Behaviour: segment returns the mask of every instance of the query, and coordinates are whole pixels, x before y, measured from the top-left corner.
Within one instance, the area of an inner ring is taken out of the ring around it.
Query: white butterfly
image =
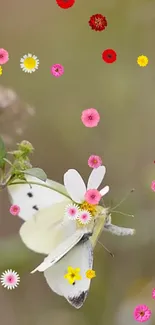
[[[33,177],[25,177],[30,184],[10,185],[8,188],[12,203],[20,206],[20,211],[19,216],[26,221],[22,226],[20,230],[20,234],[21,238],[27,247],[36,252],[48,255],[44,260],[32,273],[37,271],[43,272],[47,282],[51,289],[58,294],[64,296],[71,305],[79,309],[83,305],[88,293],[90,285],[90,280],[86,276],[86,271],[93,268],[93,249],[104,226],[107,231],[111,231],[109,226],[118,227],[111,224],[110,216],[107,215],[107,209],[98,206],[98,212],[93,219],[88,225],[78,228],[75,220],[69,220],[64,213],[66,205],[70,204],[74,202],[82,204],[86,190],[91,189],[97,189],[100,185],[103,179],[106,170],[103,165],[98,168],[93,170],[90,176],[86,187],[81,177],[76,170],[70,169],[64,176],[64,181],[65,187],[58,183],[49,180],[42,182]],[[83,278],[79,281],[75,281],[73,285],[69,284],[64,277],[67,271],[68,266],[75,268],[80,268],[80,274]],[[109,187],[107,186],[100,191],[101,195],[105,195],[109,191]],[[127,234],[133,234],[133,229],[129,229]],[[41,185],[33,184],[35,182]],[[50,188],[45,187],[43,186],[49,186]],[[117,234],[116,228],[115,233]]]

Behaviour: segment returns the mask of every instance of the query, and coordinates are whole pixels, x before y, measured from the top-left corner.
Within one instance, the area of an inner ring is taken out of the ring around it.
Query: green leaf
[[[28,169],[24,171],[23,172],[23,173],[37,178],[43,181],[46,181],[47,180],[47,176],[46,174],[42,169],[38,168],[30,168],[32,169]]]
[[[5,161],[2,159],[6,158],[6,154],[7,154],[5,147],[5,145],[1,137],[0,138],[0,168],[2,168],[3,169],[5,165]]]

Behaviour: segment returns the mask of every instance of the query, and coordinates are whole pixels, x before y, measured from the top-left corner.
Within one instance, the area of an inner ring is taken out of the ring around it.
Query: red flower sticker
[[[75,0],[56,0],[56,2],[60,8],[67,9],[73,6],[75,2]]]
[[[107,49],[103,51],[102,55],[102,59],[107,63],[112,63],[116,61],[117,57],[117,56],[116,52],[112,49]]]
[[[90,28],[91,26],[92,30],[99,31],[103,31],[107,26],[107,22],[106,17],[101,14],[94,14],[96,15],[92,15],[90,18],[89,23],[88,21]]]

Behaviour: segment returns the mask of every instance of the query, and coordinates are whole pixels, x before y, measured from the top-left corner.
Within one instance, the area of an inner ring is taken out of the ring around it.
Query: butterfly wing
[[[71,223],[73,223],[69,220],[67,223],[62,226],[63,235],[65,232],[65,240],[63,237],[61,232],[61,239],[59,234],[55,237],[60,239],[60,244],[54,247],[54,248],[51,252],[38,267],[34,269],[31,273],[35,273],[36,271],[43,272],[47,269],[53,265],[58,261],[72,249],[82,238],[85,233],[85,231],[81,229],[76,230],[76,229],[73,231],[71,228]],[[74,233],[73,234],[71,233],[72,231]],[[55,242],[57,245],[56,241]]]
[[[60,203],[54,204],[50,207],[43,209],[33,216],[21,226],[19,233],[22,240],[27,247],[32,250],[39,253],[48,254],[56,248],[60,243],[65,241],[69,237],[76,231],[76,224],[74,221],[64,218],[64,214],[66,205],[71,201],[67,200]]]
[[[89,289],[91,280],[86,277],[86,272],[88,269],[92,269],[93,265],[93,253],[92,246],[90,240],[88,240],[85,242],[81,241],[73,248],[60,260],[55,264],[46,270],[45,269],[44,275],[49,286],[53,291],[59,295],[64,296],[71,305],[76,308],[79,309],[84,303],[88,294]],[[76,281],[74,285],[69,284],[67,280],[63,277],[67,272],[68,265],[74,268],[80,268],[80,274],[83,279]]]
[[[13,185],[8,186],[8,190],[10,198],[11,203],[19,206],[20,208],[19,217],[26,221],[27,220],[29,219],[34,215],[40,210],[47,207],[51,206],[52,204],[64,201],[66,198],[67,193],[64,186],[60,184],[50,180],[48,180],[44,182],[35,177],[30,176],[26,176],[26,180],[30,183],[33,182],[41,183],[39,184],[44,185],[45,184],[50,186],[54,189],[52,191],[51,189],[41,186],[32,184],[32,185],[27,184],[23,184]]]

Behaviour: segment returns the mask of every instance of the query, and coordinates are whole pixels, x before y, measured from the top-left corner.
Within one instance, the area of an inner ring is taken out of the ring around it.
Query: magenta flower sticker
[[[20,210],[20,207],[17,205],[13,205],[9,208],[11,209],[9,210],[11,214],[15,216],[19,214]]]
[[[0,49],[0,65],[2,65],[8,62],[9,58],[9,54],[8,53],[5,49],[1,48]]]
[[[93,205],[97,205],[99,202],[102,196],[100,192],[96,189],[90,189],[88,190],[87,190],[85,194],[85,198],[86,202]]]
[[[92,168],[97,168],[102,165],[102,160],[100,156],[95,155],[91,155],[88,160],[88,166]]]
[[[135,307],[134,312],[134,319],[139,322],[144,322],[150,319],[152,313],[150,309],[149,310],[148,306],[144,305],[139,305]]]
[[[52,75],[56,77],[59,77],[63,75],[64,73],[64,67],[60,64],[54,64],[50,69]]]
[[[154,192],[155,190],[155,180],[154,181],[153,180],[151,184],[151,188]]]
[[[152,292],[152,298],[155,299],[155,287]]]
[[[100,120],[100,116],[97,110],[93,108],[91,108],[84,110],[82,113],[81,118],[82,122],[85,126],[90,128],[95,127],[97,126]]]

